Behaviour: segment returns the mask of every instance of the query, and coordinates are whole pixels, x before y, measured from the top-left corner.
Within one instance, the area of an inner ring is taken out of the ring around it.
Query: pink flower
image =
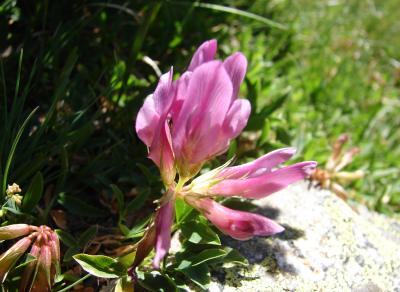
[[[161,77],[156,89],[153,94],[147,97],[136,118],[136,130],[139,137],[149,148],[149,157],[159,167],[162,179],[168,190],[160,200],[160,206],[156,213],[154,222],[142,241],[143,252],[138,249],[133,268],[150,252],[149,246],[153,243],[156,252],[153,263],[154,268],[159,268],[161,261],[170,249],[171,229],[174,219],[174,209],[175,197],[180,197],[199,211],[224,233],[240,240],[245,240],[255,236],[270,236],[285,229],[270,219],[260,215],[229,209],[212,200],[215,196],[238,196],[254,199],[262,198],[308,176],[314,170],[316,163],[312,161],[302,162],[277,169],[275,167],[290,158],[295,152],[294,148],[280,149],[267,154],[249,163],[232,167],[223,166],[201,175],[187,185],[184,185],[198,173],[205,162],[226,151],[231,140],[238,136],[246,125],[250,114],[250,104],[247,100],[238,98],[239,88],[243,81],[247,66],[246,58],[240,53],[235,53],[223,61],[214,60],[217,48],[217,41],[211,40],[202,44],[195,53],[186,72],[174,82],[172,69]],[[176,173],[180,179],[175,183]]]
[[[294,153],[295,149],[291,148],[284,148],[272,152],[265,155],[250,163],[234,167],[228,167],[218,174],[217,178],[222,180],[218,183],[214,185],[208,190],[208,194],[224,196],[240,196],[246,198],[257,199],[262,198],[280,190],[295,182],[302,180],[310,175],[314,170],[317,164],[315,161],[307,161],[280,168],[272,171],[273,167],[287,159]]]
[[[229,235],[234,238],[240,240],[247,240],[255,236],[269,236],[281,232],[285,229],[273,221],[260,215],[241,211],[233,210],[223,206],[208,198],[192,200],[188,199],[187,201],[195,207],[222,232]]]
[[[246,58],[240,53],[233,54],[224,61],[214,60],[217,44],[216,40],[210,40],[201,45],[195,53],[187,71],[176,81],[172,80],[172,69],[161,77],[155,92],[146,99],[138,114],[136,121],[136,130],[139,137],[149,148],[149,156],[160,168],[163,180],[166,185],[170,185],[175,179],[175,166],[181,177],[191,178],[199,171],[204,162],[226,151],[229,145],[230,140],[238,136],[246,125],[250,112],[250,103],[246,100],[237,98],[240,85],[243,81],[247,65]]]
[[[289,166],[273,170],[274,167],[290,158],[295,152],[295,148],[283,148],[269,153],[251,162],[239,166],[218,168],[202,175],[193,180],[191,184],[183,188],[183,196],[188,203],[196,208],[218,228],[224,233],[236,239],[245,240],[255,236],[263,236],[272,235],[280,232],[284,230],[281,226],[269,219],[262,216],[246,212],[232,210],[223,206],[208,198],[210,196],[239,196],[245,198],[257,199],[265,197],[272,193],[280,190],[293,183],[303,179],[310,175],[315,168],[317,163],[313,161],[302,162]]]

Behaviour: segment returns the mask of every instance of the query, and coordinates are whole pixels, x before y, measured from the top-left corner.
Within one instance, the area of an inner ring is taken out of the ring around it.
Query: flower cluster
[[[14,183],[12,185],[8,185],[6,192],[7,198],[13,200],[17,205],[21,205],[22,200],[22,196],[20,194],[22,191],[18,184]]]
[[[30,255],[34,258],[25,266],[20,283],[20,291],[50,291],[56,275],[59,271],[60,253],[59,239],[55,232],[48,227],[43,225],[39,227],[23,224],[15,224],[7,226],[0,227],[0,240],[7,240],[25,236],[0,255],[0,281],[4,282],[8,273],[12,268],[28,249],[31,245]]]
[[[211,199],[217,196],[238,196],[255,199],[262,198],[310,175],[317,164],[312,161],[299,163],[278,169],[273,168],[289,159],[296,151],[292,148],[280,149],[265,155],[247,164],[231,167],[225,165],[194,178],[198,174],[205,162],[225,152],[228,148],[231,140],[237,137],[247,124],[251,109],[249,100],[238,98],[239,88],[244,79],[247,67],[247,59],[238,51],[224,60],[215,60],[217,43],[214,39],[202,44],[195,53],[187,70],[177,80],[173,80],[173,69],[161,76],[154,93],[147,97],[136,118],[136,131],[140,139],[148,146],[149,157],[159,167],[162,179],[167,190],[160,200],[160,206],[156,214],[154,234],[150,236],[154,242],[156,254],[152,264],[157,269],[170,247],[171,229],[174,219],[175,198],[179,197],[199,211],[224,233],[242,241],[255,236],[267,236],[283,231],[283,227],[265,217],[255,214],[229,209]]]

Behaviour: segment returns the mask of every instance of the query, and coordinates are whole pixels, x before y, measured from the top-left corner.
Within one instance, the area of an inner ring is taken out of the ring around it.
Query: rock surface
[[[263,291],[352,291],[356,292],[373,291],[400,291],[400,222],[366,210],[354,211],[349,205],[328,191],[311,188],[304,182],[290,187],[265,199],[254,202],[261,208],[257,212],[274,219],[286,228],[285,232],[277,236],[268,238],[258,238],[240,242],[225,237],[224,243],[237,249],[252,263],[246,268],[235,267],[214,272],[213,282],[210,286],[210,291],[246,291],[250,292]]]

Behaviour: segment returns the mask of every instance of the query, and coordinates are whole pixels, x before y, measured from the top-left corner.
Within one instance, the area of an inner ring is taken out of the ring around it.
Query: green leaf
[[[119,187],[113,184],[110,186],[112,190],[114,195],[115,195],[117,201],[118,207],[119,212],[123,212],[124,206],[124,195],[122,191],[121,191]]]
[[[90,226],[86,231],[82,233],[78,239],[78,245],[82,247],[88,244],[95,236],[98,230],[97,225],[93,225],[95,226]]]
[[[158,272],[152,272],[150,273],[138,273],[138,280],[140,285],[146,289],[150,291],[159,292],[172,292],[177,291],[177,288],[171,278],[170,278],[166,275],[161,274]]]
[[[84,270],[93,275],[98,277],[105,278],[118,278],[122,276],[126,275],[126,269],[113,258],[102,255],[96,255],[78,254],[73,257],[81,266]]]
[[[204,290],[208,290],[208,285],[210,282],[210,274],[209,269],[206,264],[202,264],[194,267],[189,267],[184,269],[179,272],[181,272],[193,282],[197,285]]]
[[[237,250],[227,247],[223,248],[225,249],[227,253],[226,255],[222,260],[223,264],[228,263],[246,266],[248,265],[248,260],[241,255]]]
[[[133,283],[129,280],[127,276],[126,276],[119,279],[118,280],[116,284],[114,292],[134,292]]]
[[[150,172],[152,171],[149,171],[148,167],[147,167],[144,165],[140,163],[137,163],[136,165],[142,172],[149,182],[153,182],[157,180],[157,177]]]
[[[75,245],[68,248],[64,254],[63,258],[63,262],[68,262],[72,260],[74,255],[78,254],[80,252],[81,248],[79,246]]]
[[[239,16],[257,21],[271,27],[282,30],[288,30],[288,29],[287,25],[277,22],[273,20],[257,14],[244,10],[239,9],[234,7],[216,4],[210,3],[194,2],[193,5],[195,7],[199,7],[212,10],[224,12]]]
[[[126,206],[125,213],[132,213],[137,210],[141,208],[144,204],[146,200],[150,194],[150,189],[146,188],[146,189],[141,190],[136,198],[129,202]]]
[[[41,172],[38,172],[33,178],[30,185],[23,198],[22,206],[22,210],[25,211],[31,211],[41,199],[43,193],[43,189],[44,181]]]
[[[58,202],[66,208],[72,213],[76,215],[87,217],[94,217],[92,218],[100,217],[104,217],[108,216],[108,212],[106,210],[95,207],[75,197],[70,195],[66,195],[65,193],[60,193],[58,200]]]
[[[288,99],[289,95],[288,93],[285,94],[280,96],[268,105],[264,107],[261,111],[261,112],[253,114],[249,119],[248,124],[246,128],[248,130],[259,130],[263,127],[265,119],[271,115],[272,113],[278,109],[283,106],[284,102]]]
[[[63,243],[69,247],[76,246],[77,241],[76,240],[73,236],[65,231],[58,229],[55,230],[55,231],[59,238]]]
[[[212,249],[206,249],[197,254],[193,256],[191,256],[182,260],[177,268],[178,270],[182,270],[187,268],[190,267],[194,267],[201,264],[216,260],[216,259],[220,259],[226,256],[227,255],[227,251],[223,249],[219,248],[214,248]]]
[[[1,209],[6,210],[16,215],[23,215],[25,214],[21,212],[13,207],[4,207]]]
[[[188,241],[197,244],[203,244],[220,245],[221,243],[219,238],[217,234],[210,228],[204,223],[202,223],[195,221],[188,221],[181,225],[182,234],[186,237]]]
[[[176,199],[175,208],[176,219],[177,223],[178,223],[182,222],[193,210],[193,208],[184,202],[184,200],[183,200],[179,198]]]
[[[120,263],[127,268],[129,268],[133,263],[135,259],[136,254],[136,250],[133,251],[118,258],[118,262]]]
[[[2,190],[4,194],[5,194],[7,186],[8,174],[12,163],[16,148],[25,128],[27,125],[29,121],[33,116],[36,111],[37,111],[39,107],[36,107],[28,116],[23,123],[19,129],[15,138],[12,144],[6,163],[3,176],[3,181]]]
[[[136,238],[142,236],[151,218],[151,216],[149,216],[137,221],[136,224],[127,232],[129,233],[125,234],[126,238]]]

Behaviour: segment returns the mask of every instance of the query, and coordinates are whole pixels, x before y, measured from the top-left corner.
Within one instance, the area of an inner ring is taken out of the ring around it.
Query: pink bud
[[[51,287],[51,281],[52,283],[51,274],[51,264],[52,258],[51,251],[50,247],[46,244],[47,245],[43,245],[40,249],[40,253],[38,261],[39,266],[39,270],[38,273],[40,272],[45,274],[46,282],[47,282],[47,286]]]
[[[51,265],[51,252],[49,246],[45,245],[39,245],[40,250],[38,255],[37,268],[37,272],[33,280],[31,292],[46,292],[51,290],[51,281],[50,277]]]
[[[55,232],[51,232],[50,235],[50,239],[49,243],[51,254],[52,267],[51,270],[51,278],[53,279],[60,269],[59,267],[60,259],[60,250],[59,239],[56,233]]]
[[[155,251],[156,253],[153,262],[153,267],[157,269],[160,267],[160,262],[166,255],[170,247],[171,239],[171,227],[173,223],[174,219],[174,200],[170,200],[162,206],[160,208],[157,212],[155,221],[156,227],[156,238]]]
[[[22,255],[23,255],[30,245],[32,241],[29,237],[26,237],[21,239],[16,243],[9,249],[0,256],[0,281],[3,283],[9,271],[15,264]]]
[[[130,269],[131,271],[133,270],[142,263],[142,261],[146,258],[153,248],[155,244],[156,240],[156,227],[154,223],[148,227],[148,228],[141,240],[138,242],[134,261]]]
[[[35,242],[32,247],[30,253],[30,255],[35,257],[35,260],[32,261],[28,263],[24,270],[21,278],[19,291],[28,291],[28,285],[35,279],[32,279],[33,273],[35,271],[37,264],[37,259],[40,253],[40,249],[39,244]]]
[[[31,226],[26,224],[11,224],[13,225],[3,226],[5,227],[0,227],[0,240],[7,240],[16,238],[25,235],[29,234],[32,230]]]
[[[188,200],[188,202],[195,207],[222,232],[238,240],[246,240],[251,238],[254,236],[269,236],[283,231],[285,229],[273,221],[272,220],[257,214],[253,214],[248,212],[233,210],[223,206],[210,199],[205,199],[193,198]]]

